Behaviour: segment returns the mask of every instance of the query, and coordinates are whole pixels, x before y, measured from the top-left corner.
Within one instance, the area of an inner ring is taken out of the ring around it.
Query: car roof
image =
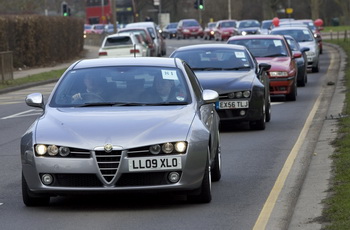
[[[249,39],[284,39],[283,35],[273,35],[267,34],[269,35],[250,35],[234,36],[228,39],[230,40],[234,40]]]
[[[237,49],[241,50],[245,50],[246,48],[244,46],[228,44],[198,44],[194,45],[190,45],[181,47],[174,51],[183,51],[196,49],[213,48],[218,48],[233,49],[237,50]]]
[[[134,22],[136,23],[131,23],[127,24],[125,28],[128,28],[128,26],[132,26],[133,27],[138,26],[142,26],[140,27],[145,26],[149,26],[154,27],[157,25],[153,22]]]
[[[85,59],[78,61],[69,67],[70,70],[77,69],[91,68],[98,67],[102,67],[123,66],[148,66],[169,67],[173,67],[173,68],[177,67],[176,60],[175,58],[171,58],[151,57],[139,57],[135,58],[131,57],[129,58],[107,58],[99,59],[101,58],[91,59]]]
[[[311,30],[306,26],[283,26],[281,27],[276,27],[272,29],[272,31],[285,30],[306,30],[304,29]]]

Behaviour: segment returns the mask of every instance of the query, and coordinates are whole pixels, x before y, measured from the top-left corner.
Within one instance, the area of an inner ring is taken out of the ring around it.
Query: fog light
[[[168,180],[172,183],[176,183],[178,182],[180,178],[180,174],[176,172],[170,172],[168,176]]]
[[[245,110],[241,110],[240,113],[241,116],[245,116],[246,115],[246,111]]]
[[[52,184],[53,180],[53,177],[49,174],[43,174],[41,179],[43,184],[48,185]]]

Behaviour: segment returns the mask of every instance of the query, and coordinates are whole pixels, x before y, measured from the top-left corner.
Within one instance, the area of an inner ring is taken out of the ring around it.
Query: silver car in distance
[[[118,58],[81,60],[71,65],[57,83],[46,103],[41,93],[32,93],[25,98],[27,105],[41,108],[43,112],[23,135],[21,139],[22,185],[23,202],[28,206],[48,205],[52,196],[96,193],[100,194],[124,192],[183,192],[191,202],[207,203],[211,201],[211,181],[219,181],[221,176],[221,161],[219,131],[219,118],[215,109],[215,103],[218,99],[218,92],[211,90],[203,90],[191,68],[182,60],[175,58]]]

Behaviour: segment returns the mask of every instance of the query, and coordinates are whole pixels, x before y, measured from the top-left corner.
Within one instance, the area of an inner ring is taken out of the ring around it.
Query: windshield
[[[272,21],[265,21],[263,22],[262,23],[261,28],[264,29],[270,29],[272,24]]]
[[[284,40],[276,39],[239,39],[235,40],[231,40],[228,42],[229,44],[242,45],[248,48],[251,53],[252,53],[254,57],[284,57],[289,56],[287,51],[286,44],[282,41]]]
[[[186,27],[199,26],[199,23],[196,21],[184,21],[183,23],[183,27]]]
[[[288,35],[292,36],[297,42],[306,42],[313,41],[313,36],[307,28],[305,29],[296,29],[280,30],[272,31],[271,34]]]
[[[178,68],[156,67],[127,66],[123,67],[107,67],[73,70],[67,73],[60,82],[50,102],[50,107],[76,107],[99,106],[131,106],[140,105],[144,106],[153,105],[182,105],[190,103],[191,99],[187,85],[182,73]]]
[[[236,27],[236,22],[232,21],[226,21],[228,22],[224,22],[220,25],[224,28],[227,28]]]
[[[251,21],[241,21],[239,24],[239,28],[245,28],[256,27],[260,27],[260,23],[257,21],[253,20]]]
[[[185,61],[194,69],[192,70],[213,71],[217,70],[222,71],[228,70],[226,71],[249,71],[253,66],[252,60],[251,60],[249,55],[246,51],[242,50],[215,48],[210,49],[206,48],[207,49],[197,49],[185,51],[175,52],[173,56],[181,59]]]

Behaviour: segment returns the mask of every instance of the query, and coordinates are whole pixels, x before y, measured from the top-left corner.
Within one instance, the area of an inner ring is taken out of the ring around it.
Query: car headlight
[[[184,29],[183,32],[185,33],[189,33],[190,31],[188,29]]]
[[[307,56],[312,57],[316,55],[315,52],[311,51],[307,51],[306,54]]]
[[[229,96],[227,97],[231,99],[236,98],[249,98],[251,94],[251,91],[247,90],[245,91],[241,91],[230,93],[226,96]]]
[[[49,145],[39,144],[35,146],[35,149],[36,155],[41,156],[51,156],[53,157],[58,155],[58,154],[63,157],[65,157],[69,155],[70,153],[70,149],[67,147],[65,147],[61,146],[61,147],[54,145]]]
[[[186,151],[187,147],[187,146],[186,142],[176,142],[175,145],[175,150],[180,153],[182,153]]]
[[[36,145],[35,148],[36,153],[41,156],[45,155],[47,152],[47,146],[45,145],[43,145],[39,144],[41,145]]]
[[[244,91],[243,93],[243,97],[248,98],[250,97],[251,93],[250,91]]]
[[[246,31],[242,31],[242,35],[247,35],[247,32]]]
[[[280,71],[278,72],[269,72],[270,74],[270,76],[275,77],[289,76],[288,75],[288,74],[289,73]]]
[[[178,141],[180,142],[168,142],[166,143],[153,145],[149,147],[149,150],[151,154],[156,155],[163,153],[168,154],[174,154],[181,153],[185,153],[187,149],[187,143],[183,141]]]
[[[58,154],[59,150],[59,148],[55,145],[51,145],[49,146],[48,147],[48,153],[50,156],[54,156]]]

